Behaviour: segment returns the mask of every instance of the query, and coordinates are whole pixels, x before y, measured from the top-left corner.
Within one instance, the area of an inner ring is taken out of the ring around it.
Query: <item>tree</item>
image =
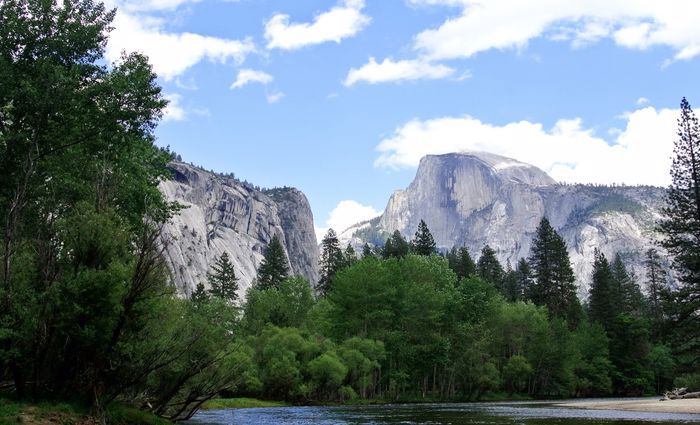
[[[238,297],[237,293],[238,289],[238,279],[235,275],[234,268],[227,252],[224,252],[216,259],[211,271],[207,275],[210,288],[210,293],[214,296],[230,302],[235,302]]]
[[[530,294],[533,289],[533,281],[531,276],[532,274],[530,267],[526,259],[521,258],[518,262],[515,269],[516,279],[517,283],[516,286],[519,292],[520,299],[531,299]]]
[[[665,237],[661,244],[674,256],[674,266],[681,284],[679,289],[674,294],[676,314],[671,317],[676,340],[674,346],[677,354],[688,357],[681,362],[688,368],[693,363],[697,364],[697,354],[700,350],[700,317],[697,313],[700,309],[700,233],[700,125],[688,101],[683,97],[680,106],[681,110],[679,119],[677,138],[674,144],[674,157],[670,173],[672,182],[667,193],[666,206],[663,210],[664,217],[659,226],[659,230]]]
[[[410,249],[410,245],[398,230],[395,230],[390,238],[388,238],[383,249],[383,258],[403,258],[409,253]]]
[[[369,245],[368,243],[365,243],[362,250],[362,258],[374,257],[375,255],[372,249]]]
[[[335,275],[343,266],[344,262],[344,256],[338,239],[335,232],[331,227],[322,240],[322,250],[320,260],[320,278],[317,287],[317,293],[321,296],[326,295],[330,291],[332,282]]]
[[[661,259],[657,249],[651,248],[646,251],[644,264],[645,264],[648,292],[647,301],[651,315],[653,319],[653,331],[654,337],[659,337],[661,333],[661,328],[664,321],[663,302],[664,298],[668,298],[668,289],[666,283],[666,272],[661,266]]]
[[[534,303],[538,305],[545,305],[551,316],[566,319],[571,324],[576,324],[580,317],[580,304],[576,295],[575,278],[570,262],[565,242],[561,237],[551,226],[547,218],[543,218],[538,227],[532,243],[529,262],[535,282],[531,295]]]
[[[481,251],[481,255],[476,265],[476,274],[483,279],[493,285],[500,290],[504,274],[504,271],[500,263],[496,257],[495,251],[488,245],[485,245]]]
[[[628,271],[619,253],[617,253],[611,266],[611,270],[615,282],[616,290],[620,292],[618,298],[620,302],[618,308],[622,308],[623,311],[630,314],[641,315],[644,313],[644,298],[638,285],[635,276]]]
[[[411,251],[418,255],[424,255],[426,256],[434,254],[436,250],[436,244],[433,237],[426,224],[423,220],[420,220],[418,227],[413,240],[411,242]]]
[[[193,303],[197,304],[205,302],[209,299],[209,293],[207,292],[203,283],[199,282],[196,286],[195,290],[192,294],[190,299]]]
[[[349,242],[343,254],[344,260],[344,266],[347,267],[351,266],[356,263],[358,259],[355,251]]]
[[[508,263],[502,282],[501,289],[501,293],[507,301],[513,302],[521,299],[522,298],[518,280],[518,275],[516,271],[512,269],[510,263]]]
[[[454,246],[447,255],[448,263],[450,267],[457,275],[459,280],[473,275],[476,273],[476,266],[466,247],[461,247],[458,249]]]
[[[257,282],[257,288],[263,290],[279,287],[282,281],[288,276],[289,272],[288,261],[283,247],[277,235],[274,234],[266,250],[265,255],[258,269]]]

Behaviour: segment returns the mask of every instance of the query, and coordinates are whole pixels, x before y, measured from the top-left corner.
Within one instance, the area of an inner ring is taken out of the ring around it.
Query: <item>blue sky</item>
[[[456,151],[485,150],[535,164],[560,181],[667,185],[677,109],[681,96],[700,103],[698,84],[700,73],[700,2],[689,0],[527,0],[237,0],[112,0],[109,4],[119,8],[107,54],[114,61],[121,50],[140,50],[149,56],[171,105],[157,131],[159,145],[169,145],[186,160],[220,172],[234,172],[238,177],[264,187],[292,185],[307,193],[318,229],[343,227],[382,211],[392,191],[409,185],[422,155]]]

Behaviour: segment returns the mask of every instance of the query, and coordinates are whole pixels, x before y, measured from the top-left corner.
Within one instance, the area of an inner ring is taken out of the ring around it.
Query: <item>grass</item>
[[[88,409],[79,405],[62,402],[47,402],[29,403],[0,397],[0,425],[15,425],[19,424],[34,425],[91,425],[99,423],[95,418],[90,416]],[[109,407],[106,415],[108,425],[172,425],[171,422],[150,413],[132,407],[116,404]]]
[[[206,409],[248,408],[280,407],[288,406],[288,403],[277,401],[269,401],[250,398],[229,398],[225,399],[213,399],[206,402],[201,408]]]

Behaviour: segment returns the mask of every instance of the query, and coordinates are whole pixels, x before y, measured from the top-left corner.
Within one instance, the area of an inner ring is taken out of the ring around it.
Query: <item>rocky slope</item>
[[[161,183],[160,188],[169,200],[178,202],[186,207],[164,228],[164,241],[166,245],[166,255],[176,286],[181,294],[189,296],[198,282],[206,283],[206,274],[217,257],[226,251],[230,256],[239,280],[239,296],[243,296],[252,283],[266,247],[273,235],[277,235],[285,248],[292,273],[304,276],[312,283],[317,281],[318,251],[310,206],[303,193],[294,188],[284,188],[262,191],[256,189],[231,177],[215,174],[184,163],[176,162],[171,164],[173,179]]]
[[[504,266],[509,263],[514,266],[519,258],[528,256],[533,235],[542,217],[546,216],[567,242],[582,297],[587,293],[594,248],[598,248],[611,258],[619,252],[639,277],[643,277],[643,253],[650,247],[655,236],[653,229],[663,202],[664,189],[652,187],[605,187],[586,185],[559,185],[541,169],[512,159],[485,153],[428,155],[421,160],[415,179],[407,189],[394,192],[383,214],[370,222],[361,223],[344,232],[340,237],[357,245],[366,242],[381,244],[391,232],[398,230],[407,238],[412,238],[419,221],[424,219],[431,231],[439,248],[448,249],[454,246],[466,246],[476,259],[485,243],[493,247]]]

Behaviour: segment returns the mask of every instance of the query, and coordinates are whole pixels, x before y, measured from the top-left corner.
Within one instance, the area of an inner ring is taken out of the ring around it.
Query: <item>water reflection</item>
[[[197,425],[258,425],[267,424],[290,425],[317,424],[323,425],[362,424],[368,425],[419,424],[446,425],[601,425],[605,425],[700,424],[700,415],[606,410],[590,410],[553,406],[551,402],[507,402],[500,403],[429,404],[411,405],[354,406],[330,407],[300,407],[212,410],[199,412],[188,424]]]

